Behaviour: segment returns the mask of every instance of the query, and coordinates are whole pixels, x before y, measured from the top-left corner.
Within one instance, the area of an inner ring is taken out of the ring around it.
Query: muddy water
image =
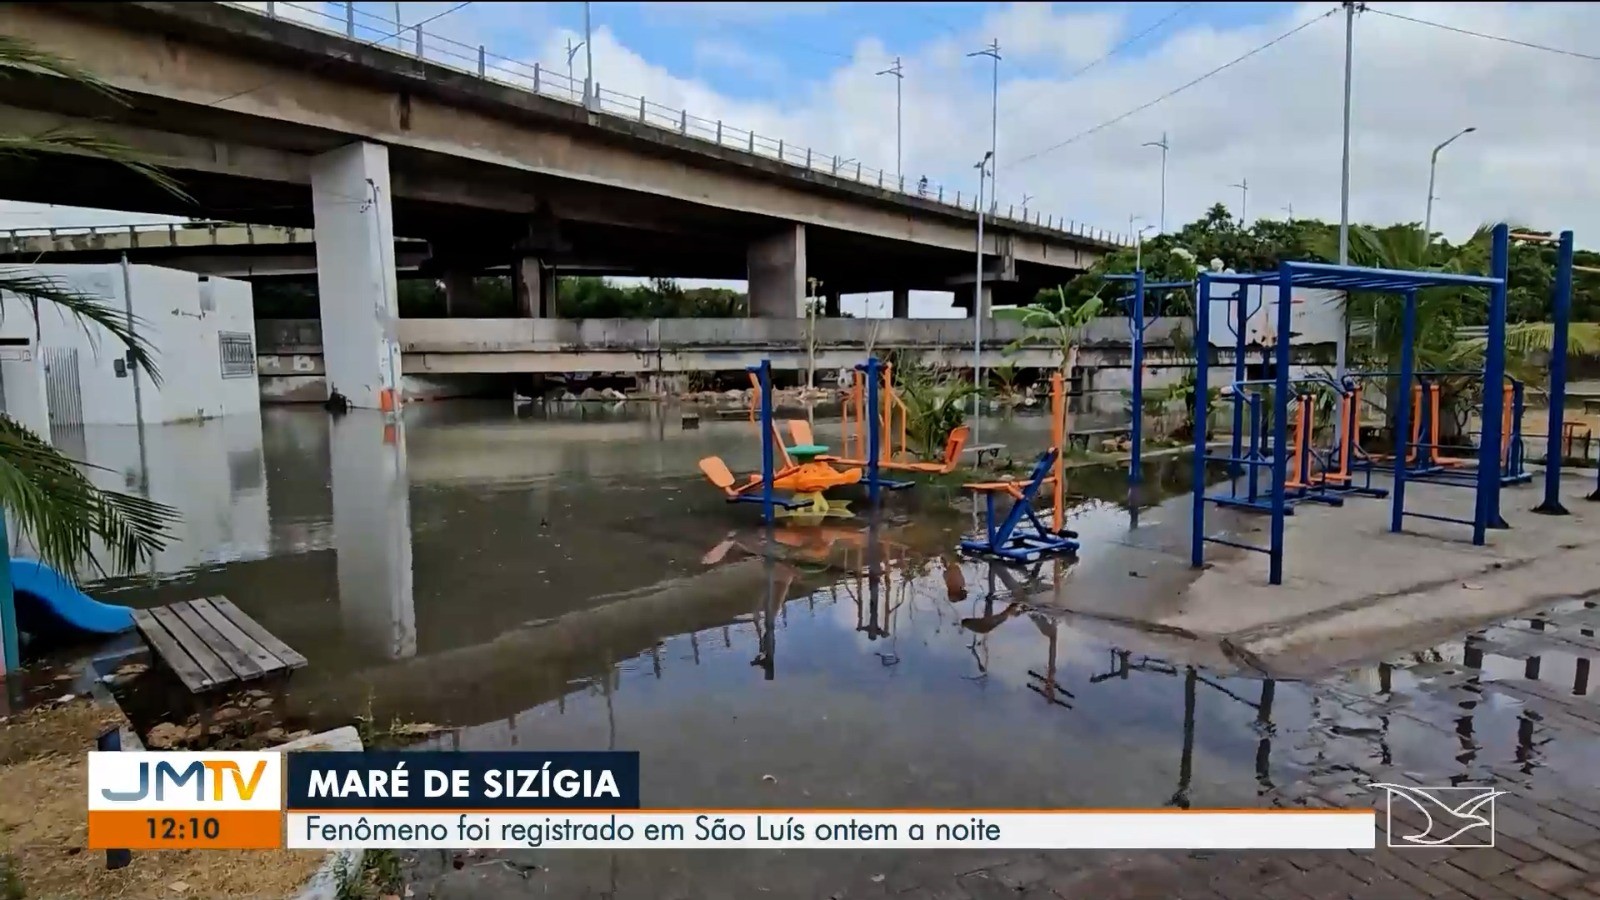
[[[694,468],[699,457],[721,454],[736,471],[754,468],[760,455],[747,422],[704,421],[696,431],[654,408],[515,410],[504,404],[417,405],[398,429],[357,413],[334,421],[319,410],[267,410],[258,429],[230,422],[153,430],[139,459],[114,435],[88,435],[89,455],[185,511],[185,531],[143,576],[102,584],[90,592],[135,606],[224,594],[311,660],[290,686],[291,713],[310,727],[342,725],[359,713],[452,726],[439,743],[455,748],[621,748],[642,750],[649,806],[1201,806],[1255,803],[1315,774],[1381,762],[1443,777],[1475,778],[1500,765],[1581,769],[1596,752],[1560,738],[1535,744],[1516,709],[1429,689],[1444,659],[1496,678],[1492,656],[1457,645],[1318,685],[1267,682],[1240,674],[1215,649],[1065,613],[1084,592],[1111,592],[1135,608],[1180,602],[1186,577],[1185,500],[1188,460],[1150,461],[1147,495],[1130,504],[1123,472],[1075,472],[1073,524],[1085,540],[1081,560],[1016,571],[955,558],[955,541],[974,521],[927,490],[894,495],[875,528],[860,520],[765,533],[754,527],[754,507],[726,505]],[[1004,441],[1023,459],[1043,445],[1046,422],[1022,418],[985,427],[985,441]],[[1544,677],[1574,679],[1588,663],[1552,657]],[[836,442],[836,431],[819,422],[819,441]]]

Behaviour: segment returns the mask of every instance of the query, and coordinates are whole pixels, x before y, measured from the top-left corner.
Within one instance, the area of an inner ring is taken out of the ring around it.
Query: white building
[[[160,382],[129,365],[122,344],[98,326],[84,323],[48,303],[33,304],[11,295],[4,295],[0,319],[0,391],[4,412],[47,437],[53,428],[75,428],[86,425],[150,425],[203,420],[229,415],[259,416],[251,287],[249,283],[148,266],[112,265],[32,266],[27,270],[56,280],[60,285],[97,298],[134,319],[134,329],[153,349]]]

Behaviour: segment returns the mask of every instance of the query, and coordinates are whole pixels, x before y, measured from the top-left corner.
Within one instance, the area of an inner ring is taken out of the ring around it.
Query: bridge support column
[[[825,317],[836,318],[840,317],[841,313],[840,300],[840,294],[836,291],[831,291],[824,294],[824,304],[823,313]]]
[[[447,317],[477,317],[479,312],[475,290],[473,272],[458,269],[446,272],[442,279],[444,287],[446,312]]]
[[[537,318],[552,317],[556,312],[557,289],[554,269],[544,265],[540,258],[528,256],[514,260],[511,268],[512,272],[513,292],[519,316]]]
[[[806,238],[804,225],[795,224],[772,236],[753,241],[747,249],[747,273],[750,316],[768,318],[800,318],[805,315],[806,279]]]
[[[398,314],[390,183],[387,147],[359,142],[314,157],[311,168],[318,285],[326,378],[330,396],[335,390],[357,408],[390,409],[397,407],[401,359],[396,335]]]
[[[895,289],[892,293],[892,317],[898,319],[910,318],[909,313],[909,289]]]

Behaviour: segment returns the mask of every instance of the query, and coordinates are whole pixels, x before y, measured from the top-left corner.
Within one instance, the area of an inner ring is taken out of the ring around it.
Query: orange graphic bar
[[[277,849],[283,847],[283,813],[277,810],[174,811],[170,810],[90,810],[88,814],[88,849]]]

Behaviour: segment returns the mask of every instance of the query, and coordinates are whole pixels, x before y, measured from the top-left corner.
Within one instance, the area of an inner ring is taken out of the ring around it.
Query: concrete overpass
[[[777,158],[718,141],[654,123],[642,99],[637,117],[566,102],[390,49],[215,3],[13,3],[0,6],[0,30],[77,61],[126,94],[125,104],[51,76],[22,74],[0,81],[0,114],[20,132],[70,128],[116,139],[172,172],[189,196],[177,197],[105,160],[74,154],[11,161],[0,173],[0,198],[188,216],[199,213],[295,228],[315,227],[323,326],[329,336],[328,372],[333,385],[358,405],[378,407],[397,370],[393,236],[398,233],[429,241],[429,266],[456,296],[470,292],[471,275],[489,266],[510,265],[523,311],[533,317],[545,313],[552,267],[603,266],[630,274],[749,280],[753,315],[780,318],[798,317],[810,278],[819,278],[828,294],[892,290],[900,307],[911,289],[965,291],[967,307],[1024,298],[1085,268],[1117,245],[1035,222],[998,221],[986,229],[984,283],[976,293],[971,272],[976,211],[857,181],[809,157],[800,165],[780,146]]]

